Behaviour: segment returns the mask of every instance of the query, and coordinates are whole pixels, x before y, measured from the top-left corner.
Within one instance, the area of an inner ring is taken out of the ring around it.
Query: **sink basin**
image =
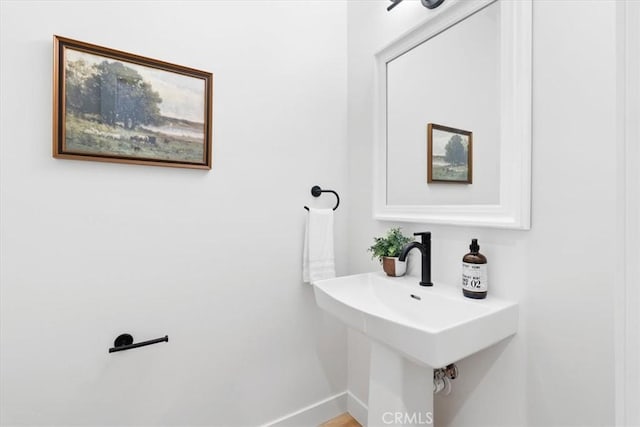
[[[360,331],[369,337],[393,349],[414,362],[433,368],[443,367],[490,346],[516,333],[518,320],[518,304],[488,295],[486,299],[476,300],[464,297],[459,287],[436,284],[432,287],[422,287],[418,285],[419,279],[409,276],[392,278],[380,273],[366,273],[313,282],[316,301],[319,307],[335,316],[351,327]]]

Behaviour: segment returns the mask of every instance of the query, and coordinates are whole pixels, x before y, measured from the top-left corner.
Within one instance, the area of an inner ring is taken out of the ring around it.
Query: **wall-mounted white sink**
[[[350,326],[402,353],[415,361],[438,368],[461,359],[492,345],[516,332],[518,319],[518,308],[516,303],[489,296],[481,301],[464,297],[458,287],[436,284],[432,287],[420,287],[415,277],[390,278],[382,273],[366,273],[315,282],[315,297],[318,305]]]
[[[371,358],[369,383],[368,426],[419,425],[433,418],[433,369],[443,367],[490,346],[514,334],[517,330],[518,316],[518,304],[490,296],[483,300],[466,299],[458,287],[436,284],[432,287],[418,286],[419,279],[410,276],[391,278],[381,273],[368,273],[313,282],[317,305],[350,326],[371,338]]]

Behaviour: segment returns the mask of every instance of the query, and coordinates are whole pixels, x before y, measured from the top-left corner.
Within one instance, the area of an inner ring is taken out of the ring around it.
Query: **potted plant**
[[[387,233],[386,237],[374,237],[374,244],[368,249],[372,254],[372,258],[378,258],[382,264],[383,269],[388,276],[397,277],[404,275],[406,271],[406,262],[398,259],[404,245],[412,241],[411,238],[403,235],[399,227],[390,229]]]

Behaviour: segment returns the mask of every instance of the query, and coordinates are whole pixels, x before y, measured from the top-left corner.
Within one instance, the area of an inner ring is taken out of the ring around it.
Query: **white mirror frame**
[[[530,229],[531,191],[532,28],[532,0],[448,0],[425,21],[384,48],[375,55],[376,69],[375,127],[373,180],[374,184],[373,201],[374,218],[380,220],[519,229]],[[500,118],[500,192],[499,204],[491,205],[387,205],[387,64],[391,61],[495,1],[500,5],[500,67],[501,71]]]

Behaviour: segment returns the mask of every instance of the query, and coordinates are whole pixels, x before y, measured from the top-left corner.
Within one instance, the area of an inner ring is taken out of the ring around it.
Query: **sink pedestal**
[[[416,364],[402,356],[397,352],[377,342],[372,340],[369,383],[368,426],[372,427],[393,426],[433,426],[433,369],[423,365]]]

